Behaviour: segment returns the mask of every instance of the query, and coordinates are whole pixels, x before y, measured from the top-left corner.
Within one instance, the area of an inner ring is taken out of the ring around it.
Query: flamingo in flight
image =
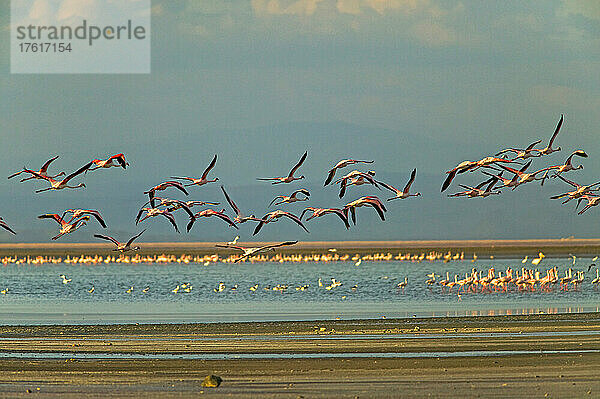
[[[280,210],[276,210],[265,215],[263,217],[257,225],[252,235],[256,235],[265,224],[272,222],[278,221],[282,217],[286,217],[292,220],[305,230],[308,234],[309,232],[300,219],[292,213]]]
[[[190,183],[185,185],[185,187],[193,186],[194,185],[201,186],[209,183],[218,181],[220,179],[216,178],[209,180],[207,177],[209,173],[214,167],[217,161],[217,156],[216,153],[210,164],[205,170],[200,178],[184,177],[172,177],[170,178],[189,181]]]
[[[348,186],[353,185],[359,186],[365,184],[371,184],[379,189],[381,189],[378,184],[379,182],[373,178],[375,171],[369,171],[365,173],[357,170],[356,170],[349,173],[336,181],[336,183],[340,183],[340,187],[339,198],[343,198],[344,195]]]
[[[492,164],[509,163],[515,163],[515,161],[506,159],[489,156],[482,159],[478,161],[464,161],[462,162],[454,168],[446,172],[448,175],[442,185],[441,192],[445,191],[450,185],[455,176],[468,171],[471,172],[483,167],[490,168]]]
[[[139,233],[129,239],[126,243],[122,243],[118,241],[114,238],[110,236],[98,234],[94,234],[94,237],[101,239],[107,240],[113,242],[117,247],[111,251],[117,251],[122,253],[130,251],[137,251],[141,249],[139,246],[132,247],[131,244],[147,230],[145,229]]]
[[[120,167],[124,169],[130,164],[126,162],[123,152],[118,154],[114,155],[105,160],[95,159],[91,162],[96,166],[89,169],[91,171],[96,170],[101,168]]]
[[[227,201],[232,208],[236,214],[235,218],[233,220],[234,222],[239,224],[243,223],[247,221],[256,221],[260,222],[262,219],[257,218],[253,215],[252,215],[245,217],[241,212],[239,208],[235,203],[229,196],[223,186],[221,186],[221,190],[222,190]]]
[[[277,196],[273,199],[269,205],[270,208],[273,204],[280,205],[286,203],[292,203],[300,201],[305,201],[309,200],[310,194],[309,190],[303,189],[298,189],[288,196],[281,195]],[[302,198],[297,198],[298,194],[302,194],[305,196]],[[275,201],[280,200],[279,203]]]
[[[495,156],[500,156],[507,153],[514,152],[515,156],[512,160],[520,159],[524,160],[533,157],[539,157],[540,155],[534,154],[534,151],[539,151],[533,148],[543,140],[537,140],[524,149],[510,148],[505,149],[495,154]]]
[[[242,261],[242,260],[261,252],[272,251],[280,247],[294,245],[298,243],[298,241],[286,241],[281,243],[264,245],[265,246],[251,248],[233,245],[225,245],[217,244],[214,246],[221,248],[229,248],[239,250],[244,253],[233,262],[236,263]]]
[[[8,175],[8,179],[15,177],[23,173],[28,173],[32,175],[31,176],[20,180],[22,182],[33,179],[44,179],[41,177],[36,176],[38,175],[46,177],[56,178],[65,175],[65,172],[61,172],[53,176],[48,176],[47,171],[50,164],[59,157],[58,155],[45,162],[38,172],[37,170],[37,175],[32,173],[30,170],[24,167],[24,169],[9,176]]]
[[[493,191],[493,188],[499,179],[497,176],[493,176],[493,177],[485,181],[474,187],[469,186],[460,184],[460,186],[466,190],[464,191],[453,194],[447,196],[452,197],[458,197],[465,196],[469,198],[474,198],[479,197],[483,198],[487,197],[491,195],[496,195],[500,194],[500,191]],[[481,188],[487,185],[488,186],[484,189]]]
[[[100,214],[97,210],[73,209],[68,209],[63,212],[63,214],[60,218],[64,218],[67,213],[71,213],[71,218],[69,222],[73,221],[73,220],[85,215],[89,215],[94,216],[99,223],[103,228],[108,228],[105,222]]]
[[[316,217],[320,217],[329,214],[335,214],[343,221],[346,228],[349,229],[350,226],[348,220],[346,213],[342,209],[334,208],[322,208],[308,207],[303,210],[300,216],[301,221],[305,213],[310,212],[314,212],[305,220],[308,221]]]
[[[409,193],[410,188],[414,181],[416,176],[416,167],[412,172],[408,182],[405,186],[403,190],[400,190],[390,185],[383,182],[379,182],[382,186],[386,188],[395,193],[394,197],[387,199],[389,201],[399,199],[405,199],[411,197],[421,196],[421,193],[418,192],[414,194]]]
[[[351,213],[352,219],[354,225],[356,225],[356,208],[364,206],[368,206],[372,207],[376,210],[382,221],[385,221],[385,216],[384,214],[387,210],[384,205],[378,197],[374,196],[365,196],[349,203],[344,206],[344,211],[347,215],[348,209]]]
[[[306,159],[307,155],[307,150],[300,159],[298,163],[292,168],[288,176],[282,177],[261,178],[257,178],[257,180],[268,181],[273,181],[273,183],[271,184],[290,183],[296,180],[304,179],[305,178],[304,174],[299,177],[294,177],[294,175]]]
[[[237,225],[224,213],[225,209],[220,210],[222,211],[216,211],[212,209],[207,209],[200,211],[194,215],[194,220],[191,220],[187,228],[189,232],[195,220],[201,217],[210,217],[214,216],[226,222],[229,226],[234,228],[239,229]]]
[[[15,235],[16,235],[16,232],[4,221],[2,217],[0,217],[0,227],[6,230]]]
[[[346,159],[338,162],[333,168],[329,170],[328,175],[325,181],[324,186],[327,186],[332,181],[336,174],[337,170],[353,164],[363,163],[367,164],[371,164],[375,161],[367,161],[350,159]]]
[[[548,155],[561,150],[561,147],[553,148],[552,147],[554,141],[560,130],[564,120],[564,116],[562,113],[561,116],[553,134],[546,148],[538,150],[536,150],[540,156]]]
[[[587,203],[582,210],[578,212],[578,215],[580,215],[587,211],[590,207],[596,206],[600,204],[600,197],[586,194],[582,196],[582,197],[578,199],[578,203],[577,207],[579,204],[584,198],[588,201]]]
[[[93,162],[88,163],[76,171],[68,175],[62,180],[56,180],[52,177],[44,176],[34,171],[27,171],[37,177],[43,179],[49,182],[51,186],[45,189],[37,190],[34,192],[39,193],[50,190],[58,190],[66,188],[70,188],[72,189],[85,187],[85,183],[81,183],[75,186],[69,186],[68,182],[73,178],[89,169]]]
[[[163,216],[168,219],[175,229],[176,233],[180,233],[174,217],[172,213],[165,209],[153,208],[149,208],[148,207],[140,209],[136,218],[136,225],[141,222],[151,217],[159,216],[159,215]],[[146,214],[141,220],[140,218],[144,211]],[[190,225],[192,222],[190,220]]]
[[[61,227],[58,235],[52,237],[52,240],[56,240],[62,236],[62,235],[69,234],[75,231],[86,224],[90,217],[87,215],[83,216],[80,218],[68,222],[63,219],[60,215],[56,214],[44,214],[37,217],[40,219],[52,219],[56,221]]]
[[[554,178],[563,173],[574,170],[583,169],[584,167],[582,164],[576,167],[572,163],[573,156],[577,156],[585,158],[589,156],[582,150],[576,150],[567,158],[564,164],[548,167],[549,170],[555,170],[555,175],[551,176]]]
[[[514,190],[520,185],[537,180],[541,180],[541,186],[547,177],[549,168],[544,168],[539,170],[535,172],[529,173],[523,172],[500,164],[500,167],[514,174],[513,180],[514,182],[512,186],[512,190]],[[544,172],[544,176],[540,178],[537,177],[537,174]]]
[[[189,203],[192,202],[197,202],[204,203],[201,201],[190,201],[186,202],[174,199],[170,199],[159,197],[154,197],[154,201],[155,200],[161,201],[153,208],[157,208],[161,206],[165,206],[168,212],[173,212],[177,210],[182,209],[187,213],[190,219],[194,219],[194,215],[190,208]],[[136,220],[136,224],[138,223],[145,206],[149,204],[152,201],[147,201],[142,207],[138,213]]]
[[[155,203],[154,199],[156,191],[161,191],[165,190],[170,187],[173,187],[181,191],[186,195],[188,195],[188,193],[184,186],[180,182],[176,181],[166,181],[154,187],[143,193],[148,194],[149,198],[150,205],[154,208],[155,207]]]
[[[577,199],[590,194],[594,191],[600,190],[600,188],[592,188],[599,185],[600,185],[600,182],[595,183],[590,185],[585,185],[583,186],[568,179],[567,179],[560,175],[556,176],[565,182],[575,188],[575,190],[558,195],[550,197],[550,199],[560,199],[566,197],[568,198],[562,202],[563,204],[568,202],[572,199]]]

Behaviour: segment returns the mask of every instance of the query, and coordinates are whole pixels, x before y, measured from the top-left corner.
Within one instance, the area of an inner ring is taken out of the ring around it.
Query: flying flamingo
[[[99,223],[103,228],[106,228],[107,226],[104,221],[100,214],[97,210],[72,209],[68,209],[63,212],[63,214],[60,218],[64,218],[67,213],[71,213],[71,219],[68,221],[70,222],[84,215],[90,215],[95,217]]]
[[[559,121],[551,138],[547,147],[543,149],[538,150],[534,150],[538,152],[539,156],[548,155],[554,152],[560,151],[561,149],[560,147],[554,148],[552,148],[553,143],[561,128],[564,119],[564,115],[562,113]]]
[[[365,196],[360,198],[345,205],[344,211],[347,215],[348,209],[351,213],[353,224],[356,224],[356,217],[355,212],[356,208],[364,206],[368,206],[372,207],[376,210],[382,221],[384,221],[385,217],[384,212],[387,211],[384,205],[377,196]]]
[[[578,212],[578,216],[582,214],[590,208],[599,204],[600,204],[600,197],[597,196],[585,195],[578,200],[580,202],[582,199],[586,199],[588,202],[581,211]]]
[[[89,169],[91,171],[96,170],[101,168],[120,167],[124,169],[130,164],[126,162],[123,152],[118,154],[114,155],[105,160],[95,159],[91,162],[96,166]]]
[[[280,210],[276,210],[265,215],[263,217],[257,225],[253,233],[253,236],[257,234],[263,226],[265,224],[279,220],[282,217],[286,217],[292,220],[304,229],[308,234],[309,232],[304,225],[300,219],[292,213]]]
[[[220,179],[216,178],[209,180],[207,177],[209,173],[214,167],[217,161],[217,157],[216,153],[210,164],[205,170],[200,178],[182,177],[172,177],[170,178],[189,181],[190,183],[185,185],[185,187],[193,186],[194,185],[201,186],[209,183],[218,181]]]
[[[126,243],[122,243],[110,236],[98,234],[95,234],[94,237],[106,240],[113,242],[117,247],[111,251],[117,251],[122,253],[130,251],[137,251],[141,249],[139,246],[131,247],[132,242],[142,235],[146,230],[146,228],[139,233],[129,239]]]
[[[301,201],[305,201],[309,200],[310,194],[308,190],[304,189],[298,189],[288,196],[281,195],[277,196],[273,199],[269,205],[270,208],[273,204],[280,205],[284,203],[291,203]],[[298,198],[297,195],[302,194],[305,196],[302,198]],[[280,200],[279,203],[275,201]]]
[[[89,220],[89,216],[87,215],[73,221],[67,222],[62,217],[57,214],[44,214],[37,217],[40,219],[52,219],[56,221],[61,227],[59,234],[51,238],[55,241],[63,235],[72,233],[87,223],[87,220]]]
[[[535,145],[539,144],[543,140],[537,140],[531,144],[525,149],[508,148],[501,151],[495,154],[495,156],[500,156],[507,153],[511,152],[515,152],[515,158],[512,160],[521,159],[527,159],[531,157],[538,157],[541,155],[535,155],[533,151],[539,151],[534,149]]]
[[[586,158],[589,156],[582,150],[576,150],[567,158],[564,164],[560,165],[552,166],[548,167],[549,170],[555,170],[555,175],[551,176],[554,178],[563,173],[574,170],[583,169],[584,167],[582,164],[576,167],[572,166],[572,158],[575,156]]]
[[[225,209],[220,211],[216,211],[212,209],[206,209],[199,212],[194,215],[194,220],[188,224],[188,231],[190,230],[195,220],[201,217],[209,217],[213,216],[217,217],[226,222],[229,226],[234,228],[239,229],[237,225],[224,213]]]
[[[375,171],[369,171],[365,173],[356,170],[351,172],[343,177],[337,180],[336,183],[340,182],[340,187],[339,198],[344,197],[347,186],[354,185],[358,186],[365,184],[371,184],[380,189],[378,182],[372,177],[375,175]]]
[[[73,178],[89,169],[93,162],[88,163],[76,171],[67,176],[61,180],[55,180],[54,178],[42,175],[37,172],[28,170],[28,172],[39,178],[43,179],[49,182],[52,186],[45,189],[37,190],[34,192],[39,193],[50,190],[58,190],[66,188],[71,188],[73,189],[78,188],[85,187],[85,183],[81,183],[75,186],[69,186],[67,182]]]
[[[143,194],[148,194],[151,206],[154,208],[155,207],[155,203],[154,199],[156,191],[162,191],[170,187],[173,187],[181,191],[186,195],[189,195],[185,188],[180,182],[176,181],[167,181],[153,187]]]
[[[54,178],[65,175],[65,172],[60,172],[59,174],[52,176],[47,176],[47,170],[50,164],[59,157],[58,155],[45,162],[39,171],[37,171],[37,175]],[[34,174],[32,174],[30,170],[24,167],[21,171],[14,173],[7,178],[10,179],[23,173],[30,173],[32,176],[20,180],[22,182],[33,179],[44,179],[41,177],[39,177]]]
[[[273,184],[286,183],[290,183],[296,180],[305,179],[304,174],[299,177],[294,177],[295,173],[303,163],[307,156],[307,150],[303,155],[299,161],[291,170],[288,176],[284,177],[261,178],[257,178],[257,180],[268,181],[273,181],[272,185]]]
[[[242,260],[261,252],[270,251],[274,251],[276,248],[284,246],[295,245],[299,241],[287,241],[275,244],[271,244],[260,247],[250,248],[232,245],[224,245],[216,244],[216,247],[236,249],[241,251],[244,253],[240,257],[235,260],[234,263],[240,262]]]
[[[346,228],[349,229],[350,226],[348,220],[347,216],[342,209],[334,208],[322,208],[308,207],[303,210],[300,216],[300,221],[306,212],[314,212],[305,220],[308,221],[316,217],[320,217],[329,214],[335,214],[343,221]]]
[[[471,198],[480,197],[484,198],[490,195],[496,195],[500,194],[500,191],[493,191],[493,187],[498,181],[498,177],[495,176],[487,180],[474,187],[462,185],[458,185],[466,190],[464,191],[453,194],[447,196],[452,197],[460,197],[465,196]],[[484,189],[481,188],[487,185],[488,186]]]
[[[549,168],[544,168],[532,173],[526,173],[500,164],[500,167],[516,175],[513,178],[514,183],[512,186],[512,190],[515,190],[519,185],[523,184],[537,180],[542,180],[541,186],[547,177]],[[537,177],[537,174],[544,172],[544,176],[540,178]]]
[[[337,170],[353,164],[362,163],[364,163],[369,164],[375,162],[373,161],[366,161],[350,159],[340,160],[330,171],[329,169],[328,175],[325,181],[324,186],[327,186],[333,179],[335,175]]]
[[[229,196],[225,190],[223,186],[221,186],[221,188],[225,196],[227,201],[233,209],[236,214],[235,218],[233,220],[234,222],[239,224],[243,223],[247,221],[256,221],[260,222],[262,219],[257,218],[253,215],[251,215],[247,217],[243,216],[243,215],[238,207],[235,203]]]
[[[515,163],[515,161],[506,159],[489,156],[482,159],[478,161],[464,161],[462,162],[454,168],[446,172],[448,175],[443,183],[442,187],[441,192],[445,191],[449,186],[457,174],[460,174],[468,171],[471,172],[483,167],[490,168],[492,164],[511,163]]]
[[[416,167],[412,172],[410,178],[408,182],[405,186],[403,190],[400,190],[390,185],[383,182],[379,182],[382,186],[390,190],[395,193],[394,197],[387,199],[389,201],[399,199],[405,199],[411,197],[421,196],[421,193],[409,194],[409,190],[415,179],[416,175]]]
[[[0,227],[1,227],[6,230],[15,235],[16,235],[16,232],[4,221],[2,217],[0,217]]]
[[[600,189],[600,187],[594,189],[593,187],[600,185],[600,182],[595,183],[590,185],[583,186],[570,180],[565,178],[559,175],[557,177],[576,189],[573,191],[550,197],[552,199],[560,199],[566,197],[568,198],[562,202],[563,204],[568,202],[572,199],[576,199],[580,198],[585,195],[591,194],[592,192]]]
[[[166,217],[173,226],[178,234],[179,230],[174,217],[172,213],[165,209],[153,208],[146,208],[148,207],[140,209],[136,218],[136,225],[146,219],[152,217],[158,216],[160,215]],[[146,214],[141,220],[140,218],[145,210]],[[192,221],[189,222],[192,223]]]

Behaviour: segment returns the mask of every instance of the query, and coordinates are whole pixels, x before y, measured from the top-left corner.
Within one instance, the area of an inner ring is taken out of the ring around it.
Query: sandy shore
[[[600,397],[600,314],[496,317],[252,323],[75,326],[0,326],[0,352],[6,357],[0,360],[0,396],[109,397],[186,397],[200,394],[218,397],[427,397]],[[220,388],[202,388],[199,383],[210,373],[223,377]],[[250,359],[222,359],[226,356],[254,356]],[[108,359],[84,359],[102,355]],[[278,358],[264,359],[275,354]]]

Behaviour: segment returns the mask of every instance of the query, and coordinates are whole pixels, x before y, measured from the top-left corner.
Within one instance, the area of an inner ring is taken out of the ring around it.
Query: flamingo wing
[[[201,177],[203,180],[207,178],[208,173],[213,169],[216,164],[217,160],[217,154],[215,154],[211,162],[207,168],[205,170]]]
[[[291,170],[288,176],[289,177],[293,177],[294,174],[297,170],[303,163],[305,160],[307,156],[307,150],[303,155],[299,161]]]
[[[58,155],[50,159],[44,163],[40,170],[40,173],[46,173],[47,170],[50,164],[59,157]]]
[[[119,246],[120,244],[120,242],[110,236],[99,234],[94,234],[94,237],[105,240],[113,242],[115,245]]]

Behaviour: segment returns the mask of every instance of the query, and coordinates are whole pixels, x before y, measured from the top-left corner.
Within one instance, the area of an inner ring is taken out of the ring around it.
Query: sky
[[[597,237],[598,209],[578,217],[570,203],[564,206],[548,198],[569,188],[559,181],[527,186],[487,199],[452,199],[438,191],[447,171],[465,159],[478,160],[508,146],[524,147],[538,139],[548,140],[561,114],[566,118],[557,142],[563,151],[534,161],[533,168],[562,163],[573,150],[584,149],[590,157],[582,161],[586,169],[570,172],[569,178],[586,184],[600,180],[600,152],[598,146],[600,115],[600,3],[593,0],[528,2],[522,1],[350,0],[152,1],[151,74],[18,75],[10,73],[10,1],[0,0],[0,176],[7,176],[23,166],[39,168],[47,159],[60,154],[53,169],[71,171],[91,160],[123,151],[131,165],[127,170],[102,170],[85,176],[86,190],[33,194],[44,183],[0,179],[0,215],[19,233],[16,237],[0,231],[0,242],[49,241],[58,226],[35,216],[74,207],[100,209],[110,227],[104,232],[124,239],[142,229],[132,221],[145,199],[143,191],[175,175],[200,175],[215,153],[220,157],[212,174],[220,179],[216,184],[193,189],[188,199],[224,202],[218,184],[223,184],[246,213],[265,214],[272,198],[304,186],[312,192],[311,201],[286,207],[297,214],[306,206],[339,207],[363,195],[389,195],[371,187],[352,187],[341,201],[334,187],[322,187],[328,169],[342,158],[372,159],[379,179],[402,188],[414,167],[419,171],[413,187],[422,197],[388,203],[387,221],[381,223],[372,209],[359,209],[357,225],[348,231],[333,217],[308,222],[309,235],[285,220],[265,227],[256,240],[373,240]],[[170,241],[252,239],[250,225],[236,231],[215,220],[203,220],[188,234],[175,234],[165,220],[149,220],[144,240]],[[305,150],[310,154],[301,170],[307,179],[282,187],[256,181],[256,177],[285,175]],[[104,229],[91,223],[63,241],[93,241],[92,234]],[[481,174],[462,175],[453,186],[479,183]]]

